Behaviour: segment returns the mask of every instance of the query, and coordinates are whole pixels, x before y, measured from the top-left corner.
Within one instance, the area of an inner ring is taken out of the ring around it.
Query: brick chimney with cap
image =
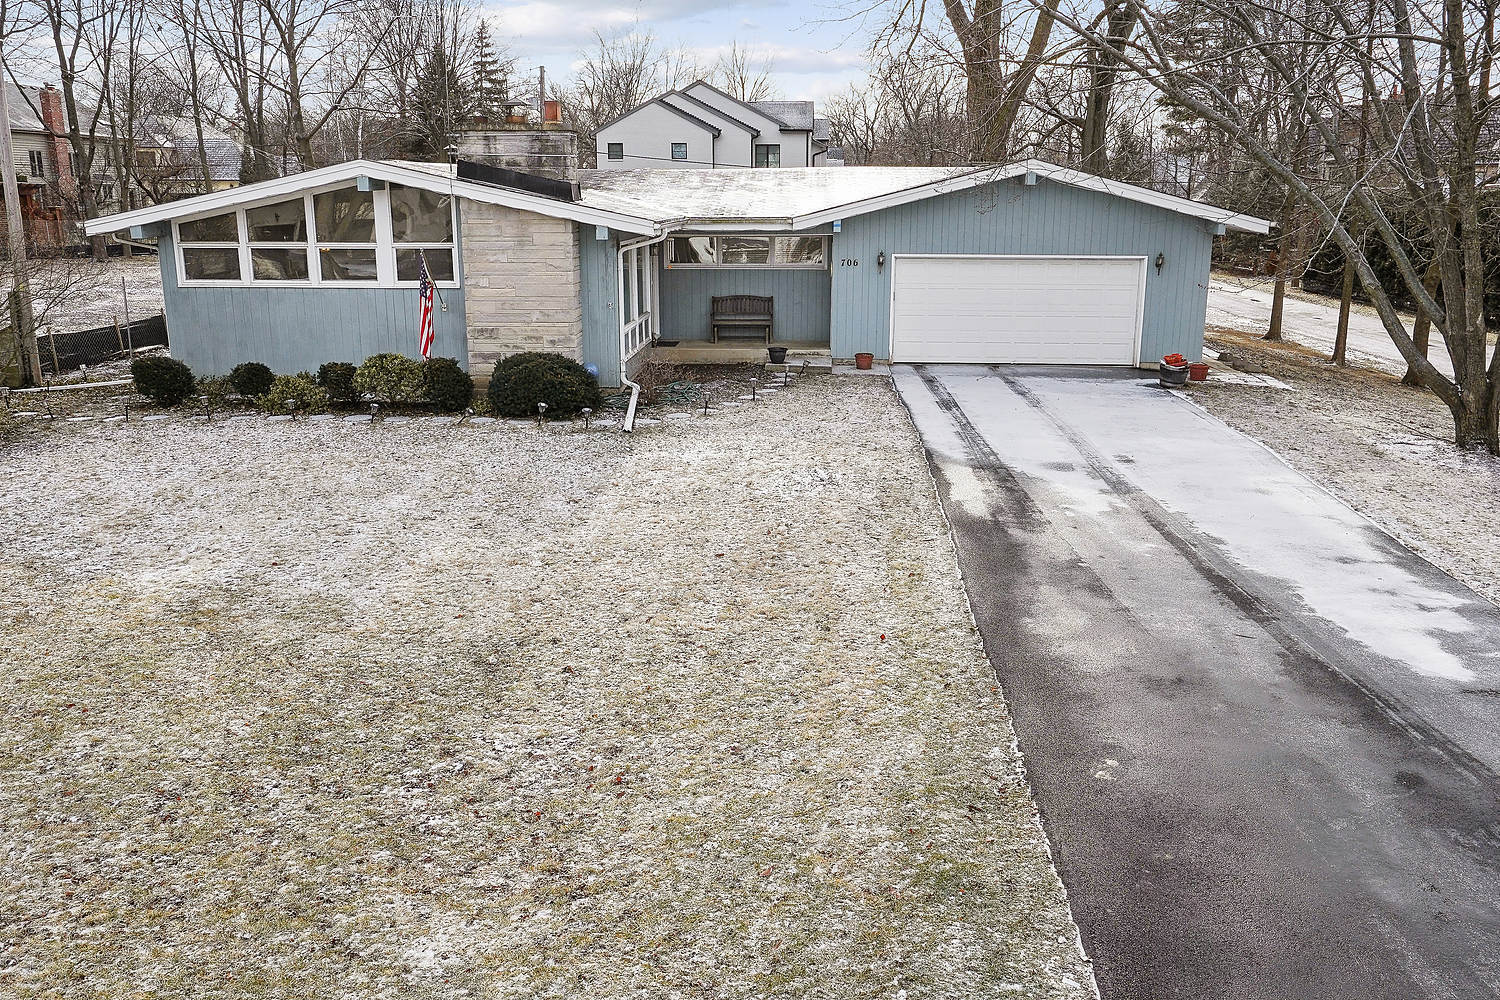
[[[72,166],[72,149],[67,136],[68,129],[63,109],[61,90],[50,84],[40,90],[40,118],[49,135],[47,142],[54,164],[58,188],[65,195],[70,197],[76,194],[77,185]]]

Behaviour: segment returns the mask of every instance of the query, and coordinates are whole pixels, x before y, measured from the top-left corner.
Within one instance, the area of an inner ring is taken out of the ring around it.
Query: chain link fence
[[[87,365],[95,365],[126,356],[129,351],[151,346],[168,346],[167,331],[164,316],[158,315],[129,324],[114,325],[66,333],[39,333],[36,339],[43,371],[54,376]]]

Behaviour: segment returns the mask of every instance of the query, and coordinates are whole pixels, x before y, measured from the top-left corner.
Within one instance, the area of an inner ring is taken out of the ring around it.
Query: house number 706
[[[848,267],[854,267],[859,266],[859,261],[855,258],[846,258],[841,258],[841,266]]]

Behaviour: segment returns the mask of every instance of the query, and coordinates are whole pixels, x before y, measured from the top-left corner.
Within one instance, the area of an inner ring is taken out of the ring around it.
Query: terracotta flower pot
[[[1207,381],[1209,373],[1209,367],[1206,363],[1200,362],[1189,364],[1189,378],[1193,381]]]
[[[872,353],[865,352],[855,353],[855,365],[858,370],[872,370],[874,357]]]

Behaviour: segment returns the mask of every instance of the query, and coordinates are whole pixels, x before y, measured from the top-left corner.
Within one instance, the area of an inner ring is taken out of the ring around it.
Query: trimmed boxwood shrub
[[[258,398],[257,403],[265,411],[272,414],[286,414],[294,409],[300,413],[321,413],[327,411],[329,400],[328,394],[311,373],[303,372],[295,375],[276,376],[269,390]]]
[[[196,385],[196,394],[204,397],[210,410],[219,410],[224,408],[234,390],[227,376],[213,376],[199,379]]]
[[[355,401],[354,381],[357,369],[352,363],[342,362],[328,362],[318,367],[317,382],[327,393],[331,402],[337,404],[347,404]]]
[[[471,377],[453,358],[429,358],[422,363],[425,398],[441,412],[459,412],[470,406],[474,397],[474,385]]]
[[[391,403],[403,403],[422,398],[424,388],[421,363],[397,353],[382,353],[368,357],[357,369],[353,382],[354,391],[360,396],[369,396]]]
[[[275,376],[270,367],[258,362],[246,362],[235,366],[228,375],[230,383],[241,396],[252,399],[262,396],[271,389]]]
[[[131,363],[131,376],[137,391],[160,406],[176,406],[193,394],[196,385],[194,377],[187,365],[169,357],[158,355],[136,357]]]
[[[569,416],[586,407],[600,409],[602,399],[596,379],[579,363],[559,353],[527,352],[508,356],[497,363],[486,393],[497,416],[536,416],[538,402],[547,403],[547,417]]]

